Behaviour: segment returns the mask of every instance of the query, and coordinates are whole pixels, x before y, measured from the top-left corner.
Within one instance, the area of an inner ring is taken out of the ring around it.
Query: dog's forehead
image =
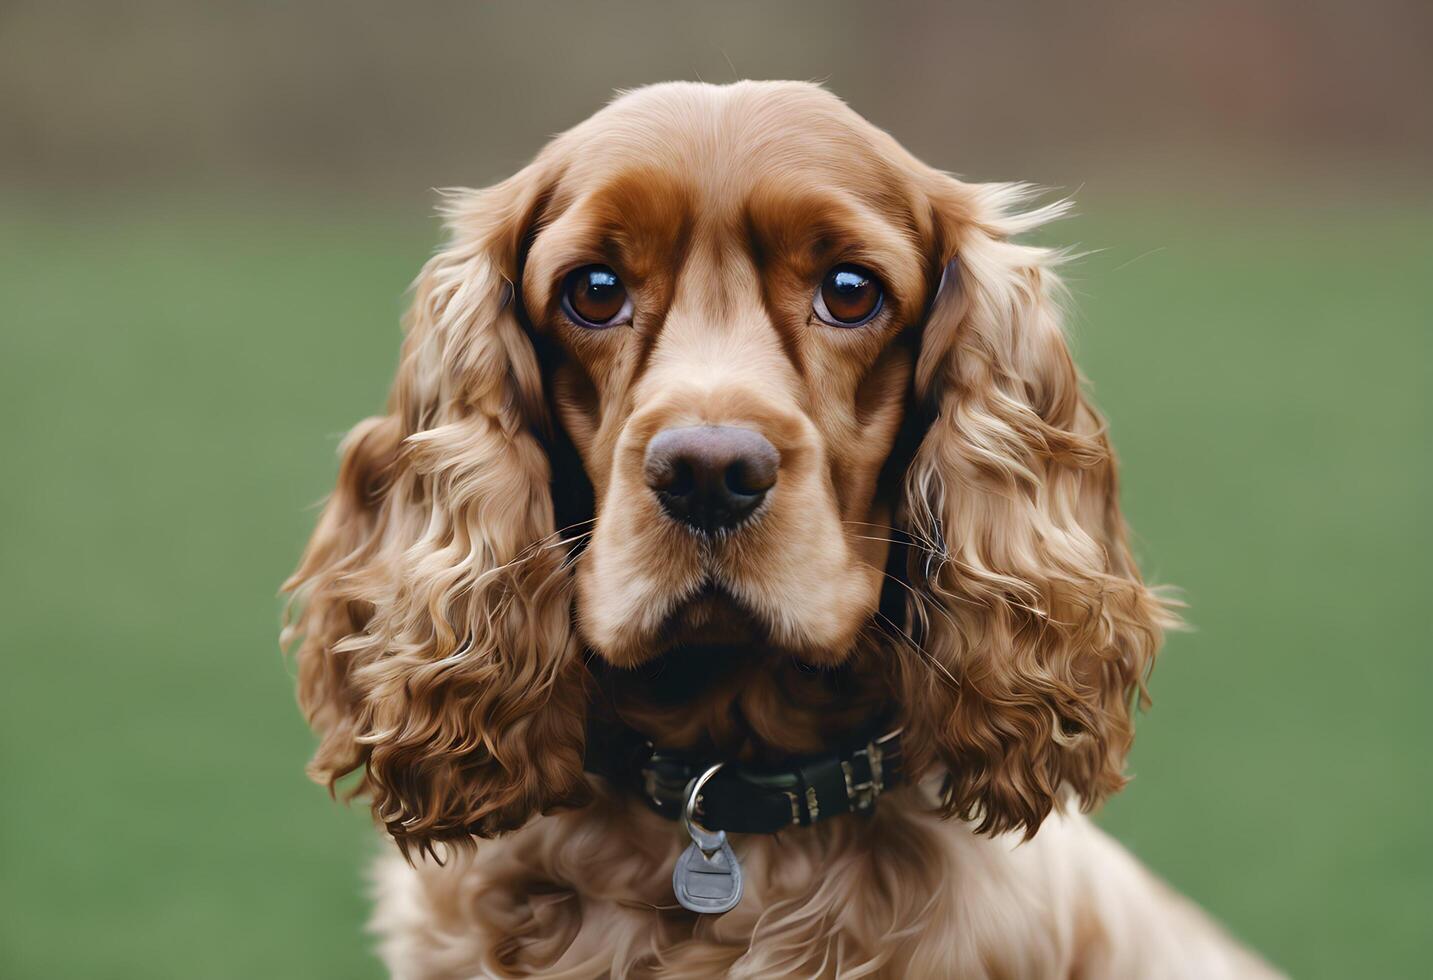
[[[663,174],[692,188],[707,208],[741,203],[756,186],[776,180],[793,185],[819,185],[856,192],[882,192],[911,172],[914,161],[886,134],[869,123],[835,96],[813,84],[794,82],[742,82],[722,86],[697,83],[665,83],[629,92],[555,140],[550,150],[560,162],[564,190],[577,197],[610,183],[615,175],[636,165],[649,174]]]

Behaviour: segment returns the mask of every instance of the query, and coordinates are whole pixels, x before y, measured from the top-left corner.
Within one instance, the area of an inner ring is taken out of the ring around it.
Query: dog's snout
[[[646,449],[644,469],[645,480],[670,516],[696,529],[709,532],[733,528],[753,512],[776,482],[781,454],[763,435],[743,427],[709,425],[665,429],[652,438]]]

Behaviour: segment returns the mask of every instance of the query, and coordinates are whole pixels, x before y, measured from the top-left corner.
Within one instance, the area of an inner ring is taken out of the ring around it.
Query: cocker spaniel
[[[377,866],[375,926],[388,967],[399,977],[1212,977],[1272,975],[1192,905],[1174,894],[1080,814],[1122,786],[1133,713],[1171,612],[1142,580],[1128,549],[1106,428],[1085,396],[1061,331],[1054,252],[1015,240],[1062,211],[1059,205],[1022,211],[1030,195],[1021,185],[964,183],[923,164],[829,93],[806,83],[656,85],[629,93],[553,141],[519,174],[486,190],[453,192],[444,207],[451,241],[422,269],[387,413],[360,423],[344,441],[338,482],[289,587],[297,597],[285,640],[297,653],[300,703],[321,739],[309,772],[331,788],[346,774],[398,847]]]

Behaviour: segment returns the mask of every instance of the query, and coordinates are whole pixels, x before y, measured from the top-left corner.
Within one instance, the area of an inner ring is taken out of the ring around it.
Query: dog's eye
[[[611,268],[601,265],[590,265],[575,270],[566,277],[562,292],[562,306],[567,316],[580,326],[591,328],[604,328],[631,322],[632,308],[629,296],[619,277]]]
[[[871,320],[881,308],[884,293],[879,283],[870,271],[852,264],[841,264],[827,272],[813,301],[813,309],[822,321],[832,326],[845,327],[859,326]]]

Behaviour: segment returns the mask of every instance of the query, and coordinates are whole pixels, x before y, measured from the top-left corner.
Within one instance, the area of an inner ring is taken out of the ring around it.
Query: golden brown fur
[[[1114,460],[1100,418],[1086,400],[1060,330],[1053,253],[1014,240],[1061,209],[1021,212],[1021,187],[965,184],[922,164],[827,93],[804,83],[744,83],[723,87],[675,83],[634,91],[551,143],[527,169],[492,189],[456,192],[445,207],[452,240],[422,271],[387,415],[361,423],[345,441],[338,483],[294,579],[300,702],[322,738],[310,772],[331,786],[349,772],[402,853],[379,866],[377,926],[389,966],[400,976],[1229,976],[1265,970],[1077,814],[1121,787],[1133,708],[1171,615],[1135,569],[1118,506]],[[681,830],[582,772],[587,721],[629,724],[661,745],[752,759],[816,751],[894,711],[915,784],[883,797],[875,815],[735,840],[749,889],[737,910],[707,919],[668,907]],[[689,424],[738,425],[758,431],[780,452],[780,480],[753,521],[707,538],[667,520],[642,480],[643,449],[659,430]],[[630,327],[584,331],[562,315],[555,292],[567,271],[595,261],[617,268],[636,305]],[[811,294],[827,269],[846,261],[876,271],[886,304],[867,327],[838,331],[811,317]]]

